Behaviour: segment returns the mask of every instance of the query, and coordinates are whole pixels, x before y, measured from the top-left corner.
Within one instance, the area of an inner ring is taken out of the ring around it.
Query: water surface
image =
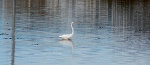
[[[150,31],[148,30],[138,30],[133,26],[124,26],[121,24],[118,26],[109,25],[111,24],[109,21],[104,24],[109,24],[107,25],[101,24],[100,20],[91,19],[91,17],[86,16],[85,18],[81,19],[79,19],[83,17],[76,15],[74,18],[71,13],[73,12],[72,9],[67,9],[68,13],[59,9],[55,11],[50,7],[46,5],[42,6],[40,6],[39,9],[33,7],[29,8],[23,8],[21,9],[22,6],[17,6],[16,22],[15,43],[16,41],[15,54],[15,65],[148,65],[150,64],[149,59],[150,61]],[[12,21],[11,15],[12,15],[9,9],[5,8],[5,4],[4,3],[2,4],[3,0],[0,3],[2,5],[0,10],[0,43],[0,63],[3,65],[9,65],[11,62],[11,46],[12,42],[11,35],[11,19]],[[73,21],[76,21],[81,23],[73,24],[75,31],[74,37],[70,40],[62,40],[57,36],[64,34],[71,33],[70,23]],[[87,14],[92,16],[95,12],[86,13],[83,14],[87,16]],[[77,13],[81,13],[79,9]],[[65,12],[65,14],[61,13],[61,15],[60,12]]]

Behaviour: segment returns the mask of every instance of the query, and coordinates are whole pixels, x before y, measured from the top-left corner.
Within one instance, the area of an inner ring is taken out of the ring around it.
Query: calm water
[[[90,17],[85,21],[80,20],[80,16],[76,16],[76,18],[72,18],[76,21],[80,22],[81,23],[74,24],[75,34],[72,40],[62,40],[57,36],[64,34],[71,33],[71,31],[70,24],[72,20],[68,17],[73,16],[68,13],[68,15],[64,14],[59,14],[51,12],[49,14],[49,7],[47,6],[41,6],[39,10],[33,9],[24,9],[26,10],[17,9],[16,22],[16,30],[15,37],[16,41],[15,56],[15,65],[149,65],[150,63],[150,31],[138,31],[131,27],[132,26],[122,27],[115,27],[110,25],[102,26],[101,27],[101,22],[89,19]],[[3,4],[0,9],[0,65],[10,65],[11,63],[11,46],[12,42],[11,35],[11,11],[8,10],[4,8]],[[4,1],[0,1],[0,5]],[[90,13],[88,14],[92,14],[94,13]],[[69,16],[67,17],[64,16]]]

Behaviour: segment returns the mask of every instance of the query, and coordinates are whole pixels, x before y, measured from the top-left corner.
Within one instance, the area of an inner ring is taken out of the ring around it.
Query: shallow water
[[[73,24],[75,31],[74,37],[70,40],[61,40],[58,36],[63,34],[66,33],[71,33],[70,23],[71,23],[69,18],[63,17],[59,15],[56,16],[48,14],[45,15],[41,14],[33,14],[38,12],[36,11],[38,10],[30,10],[30,13],[25,10],[25,11],[18,9],[17,11],[16,20],[16,24],[15,43],[16,41],[15,50],[15,65],[148,65],[150,64],[149,59],[150,61],[150,31],[137,31],[133,29],[129,26],[130,27],[115,27],[108,25],[103,27],[99,26],[100,22],[96,21],[89,21],[83,22],[79,20],[75,20],[80,22],[81,23]],[[3,7],[1,7],[0,12],[0,23],[0,50],[0,65],[9,65],[11,62],[11,45],[12,41],[11,36],[11,15],[7,13]],[[39,10],[38,11],[42,12],[47,10],[46,5],[43,9],[43,7]]]

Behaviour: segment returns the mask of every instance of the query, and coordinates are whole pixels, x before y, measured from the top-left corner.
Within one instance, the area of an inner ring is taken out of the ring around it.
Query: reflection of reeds
[[[28,6],[30,9],[31,5],[31,0],[28,0]]]
[[[12,56],[11,61],[11,65],[14,65],[15,59],[14,61],[15,51],[15,23],[16,11],[16,0],[13,0],[13,11],[12,9],[13,12],[12,17],[13,15],[12,20],[12,49],[11,58]]]
[[[30,13],[31,7],[31,0],[28,0],[28,16],[27,14],[28,23],[32,23],[30,21],[30,17],[31,13],[30,15],[31,11]],[[27,27],[30,27],[28,24]],[[28,29],[27,28],[27,30],[28,30]]]

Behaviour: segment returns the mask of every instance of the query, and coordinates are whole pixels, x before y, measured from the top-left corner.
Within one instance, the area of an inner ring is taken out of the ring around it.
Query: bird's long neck
[[[72,33],[73,36],[74,32],[73,23],[71,23]]]

